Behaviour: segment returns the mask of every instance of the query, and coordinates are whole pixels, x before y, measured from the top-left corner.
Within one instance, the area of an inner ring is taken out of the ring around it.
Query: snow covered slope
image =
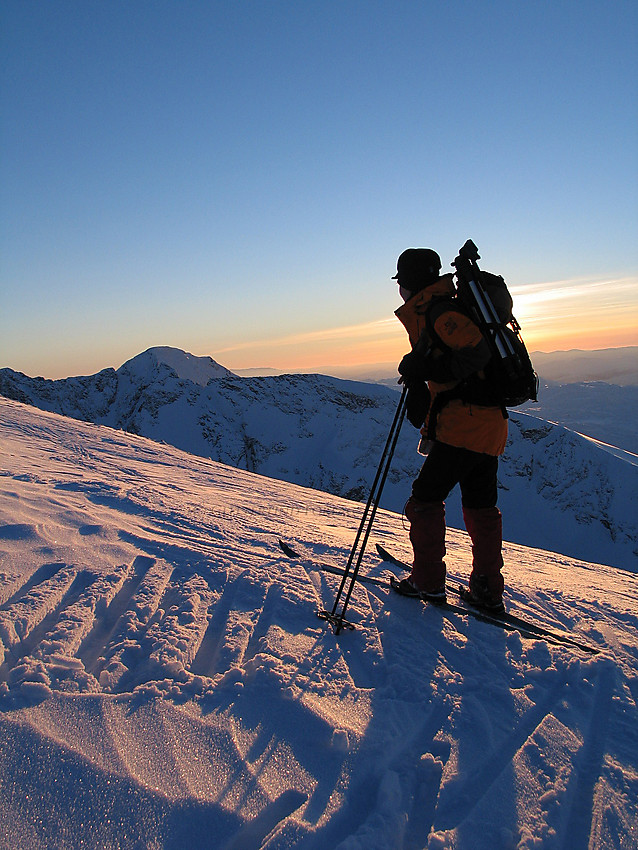
[[[0,394],[55,412],[122,429],[176,446],[189,452],[267,476],[360,500],[366,500],[398,401],[397,393],[385,387],[314,375],[289,375],[241,379],[206,358],[194,358],[182,351],[153,348],[115,370],[108,370],[90,378],[74,378],[55,382],[32,379],[9,370],[0,370]],[[600,447],[572,432],[522,413],[511,415],[510,438],[500,472],[501,500],[507,540],[638,571],[638,466],[607,454]],[[400,513],[422,461],[416,451],[419,435],[407,422],[403,429],[381,506]],[[458,493],[447,501],[447,515],[450,526],[463,527]]]
[[[276,542],[281,535],[331,564],[344,564],[361,515],[360,504],[225,466],[146,439],[69,419],[0,398],[0,637],[4,661],[0,669],[0,845],[15,850],[92,847],[245,850],[361,850],[405,848],[592,850],[636,847],[638,788],[638,608],[634,575],[516,545],[506,545],[508,608],[601,648],[596,657],[535,640],[397,596],[383,587],[362,584],[354,590],[349,613],[359,628],[335,637],[315,614],[332,603],[338,578],[281,555]],[[402,555],[408,554],[407,534],[398,515],[381,510],[372,537]],[[465,534],[451,531],[447,564],[453,576],[466,577],[470,553]],[[391,571],[369,552],[362,570],[380,577]]]
[[[636,425],[638,418],[638,386],[620,386],[602,382],[560,383],[556,382],[542,382],[537,403],[529,402],[522,406],[521,410],[543,419],[559,423],[571,429],[603,442],[608,445],[633,453],[633,462],[638,464],[638,429]]]

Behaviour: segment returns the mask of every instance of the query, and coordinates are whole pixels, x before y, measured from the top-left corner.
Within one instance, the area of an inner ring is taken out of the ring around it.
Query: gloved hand
[[[421,355],[414,351],[411,351],[403,357],[398,367],[398,370],[402,379],[402,383],[409,388],[414,382],[427,380],[425,361],[423,359]]]
[[[416,380],[408,387],[406,398],[406,415],[408,420],[415,428],[420,429],[424,423],[430,407],[431,399],[431,395],[427,385],[424,381]]]

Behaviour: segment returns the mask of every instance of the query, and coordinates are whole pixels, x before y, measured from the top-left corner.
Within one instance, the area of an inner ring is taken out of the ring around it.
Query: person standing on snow
[[[505,409],[481,403],[482,370],[490,358],[489,347],[477,325],[469,318],[455,298],[453,274],[440,275],[441,263],[439,255],[430,248],[409,248],[398,257],[396,279],[404,304],[394,312],[407,330],[412,348],[397,367],[402,381],[407,388],[406,407],[408,419],[422,432],[427,455],[405,508],[414,557],[411,575],[392,585],[401,594],[441,604],[445,601],[445,500],[456,485],[460,485],[464,522],[472,543],[473,562],[466,601],[496,613],[503,611],[502,517],[497,505],[497,480],[498,458],[504,451],[507,438],[507,423]]]

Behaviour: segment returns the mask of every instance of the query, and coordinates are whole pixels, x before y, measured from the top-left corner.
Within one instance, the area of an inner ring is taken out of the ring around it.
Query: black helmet
[[[427,248],[408,248],[400,255],[397,261],[397,273],[392,279],[398,280],[400,286],[412,292],[416,292],[432,283],[438,278],[441,267],[441,261],[439,256],[434,250]]]

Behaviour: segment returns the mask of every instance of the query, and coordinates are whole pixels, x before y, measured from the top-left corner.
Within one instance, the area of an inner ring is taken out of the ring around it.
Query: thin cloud
[[[628,292],[634,295],[633,301],[638,295],[638,280],[634,277],[623,277],[625,278],[608,279],[578,278],[554,281],[533,283],[510,287],[510,291],[516,300],[535,300],[540,297],[548,299],[588,297],[599,290],[613,291],[623,295],[626,300]]]
[[[396,318],[389,318],[361,324],[322,329],[267,339],[251,340],[219,350],[215,353],[221,354],[267,348],[304,346],[327,342],[356,340],[365,341],[389,336],[398,328]]]
[[[541,344],[561,346],[567,338],[577,341],[591,335],[597,339],[606,327],[605,345],[613,344],[614,332],[618,338],[618,344],[630,344],[634,338],[633,329],[638,327],[638,280],[632,277],[614,278],[595,278],[587,277],[534,283],[510,287],[514,300],[514,311],[523,328],[523,335],[529,347]],[[394,315],[370,322],[319,329],[275,337],[249,340],[216,350],[214,357],[238,362],[236,368],[253,365],[244,361],[258,360],[280,368],[307,367],[314,363],[355,364],[399,358],[405,347],[405,334]]]

